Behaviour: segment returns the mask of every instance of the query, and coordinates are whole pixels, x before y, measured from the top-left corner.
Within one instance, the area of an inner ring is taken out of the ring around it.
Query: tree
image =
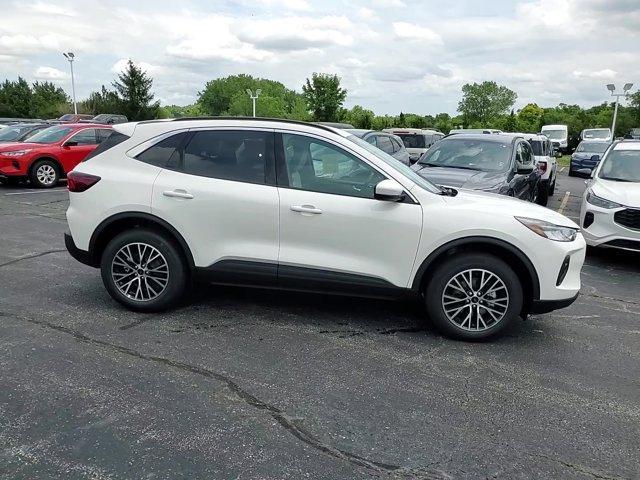
[[[509,116],[507,118],[504,122],[502,130],[509,132],[514,132],[518,129],[517,120],[513,109],[512,109]]]
[[[33,94],[30,86],[22,77],[18,77],[17,82],[6,80],[0,85],[0,116],[25,118],[29,116]]]
[[[311,81],[307,78],[306,83],[302,88],[304,97],[307,103],[308,110],[312,112],[313,119],[316,121],[337,121],[340,109],[346,98],[347,90],[340,88],[340,78],[336,75],[313,73]]]
[[[374,115],[373,111],[365,109],[359,105],[355,105],[352,109],[348,110],[343,109],[340,118],[341,122],[352,124],[355,128],[368,129],[372,129]]]
[[[462,89],[463,97],[458,106],[458,110],[463,114],[465,120],[465,124],[470,125],[476,123],[483,126],[500,115],[508,112],[513,106],[517,98],[517,94],[513,91],[492,81],[485,81],[480,84],[476,83],[463,85]]]
[[[78,107],[78,112],[96,115],[102,113],[110,113],[127,115],[124,110],[124,107],[116,91],[109,90],[103,85],[100,91],[92,92],[86,100],[79,102]]]
[[[535,103],[529,103],[518,112],[517,121],[517,129],[519,132],[534,133],[539,133],[542,126],[542,119],[545,111]]]
[[[70,110],[70,99],[61,87],[56,86],[50,82],[42,82],[44,83],[35,82],[32,87],[32,93],[31,104],[29,110],[29,114],[31,117],[47,119],[52,118],[57,118]]]
[[[151,91],[153,81],[142,69],[138,67],[129,59],[126,67],[124,71],[118,75],[118,79],[112,83],[120,99],[121,112],[128,117],[129,120],[143,120],[155,118],[159,107],[159,102],[151,103],[154,97]],[[113,113],[111,112],[101,112],[104,113]]]
[[[434,124],[434,128],[443,133],[448,134],[453,127],[452,119],[449,114],[445,113],[440,113],[435,116]]]

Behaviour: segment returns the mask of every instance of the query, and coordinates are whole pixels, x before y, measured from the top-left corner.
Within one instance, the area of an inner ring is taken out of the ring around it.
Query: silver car
[[[344,131],[348,132],[362,139],[378,148],[396,159],[406,165],[410,165],[410,156],[403,143],[400,137],[389,133],[363,129],[345,129]]]

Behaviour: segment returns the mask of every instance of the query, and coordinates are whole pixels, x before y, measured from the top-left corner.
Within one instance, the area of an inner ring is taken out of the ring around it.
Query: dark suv
[[[534,154],[531,145],[522,137],[504,134],[458,134],[445,137],[429,149],[411,168],[423,177],[436,184],[449,187],[470,189],[506,195],[534,202],[538,201],[538,186],[541,175],[535,164]]]

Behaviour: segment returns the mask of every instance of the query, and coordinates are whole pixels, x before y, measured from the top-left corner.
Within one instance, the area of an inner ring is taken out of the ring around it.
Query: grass
[[[557,158],[558,165],[561,167],[569,167],[570,163],[571,156],[566,154],[559,158]]]

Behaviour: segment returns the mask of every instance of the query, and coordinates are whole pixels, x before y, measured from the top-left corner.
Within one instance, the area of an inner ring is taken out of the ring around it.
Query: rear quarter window
[[[84,162],[100,154],[121,143],[129,139],[130,137],[121,133],[115,131],[111,131],[108,137],[101,142],[96,149],[95,149],[85,157]]]

